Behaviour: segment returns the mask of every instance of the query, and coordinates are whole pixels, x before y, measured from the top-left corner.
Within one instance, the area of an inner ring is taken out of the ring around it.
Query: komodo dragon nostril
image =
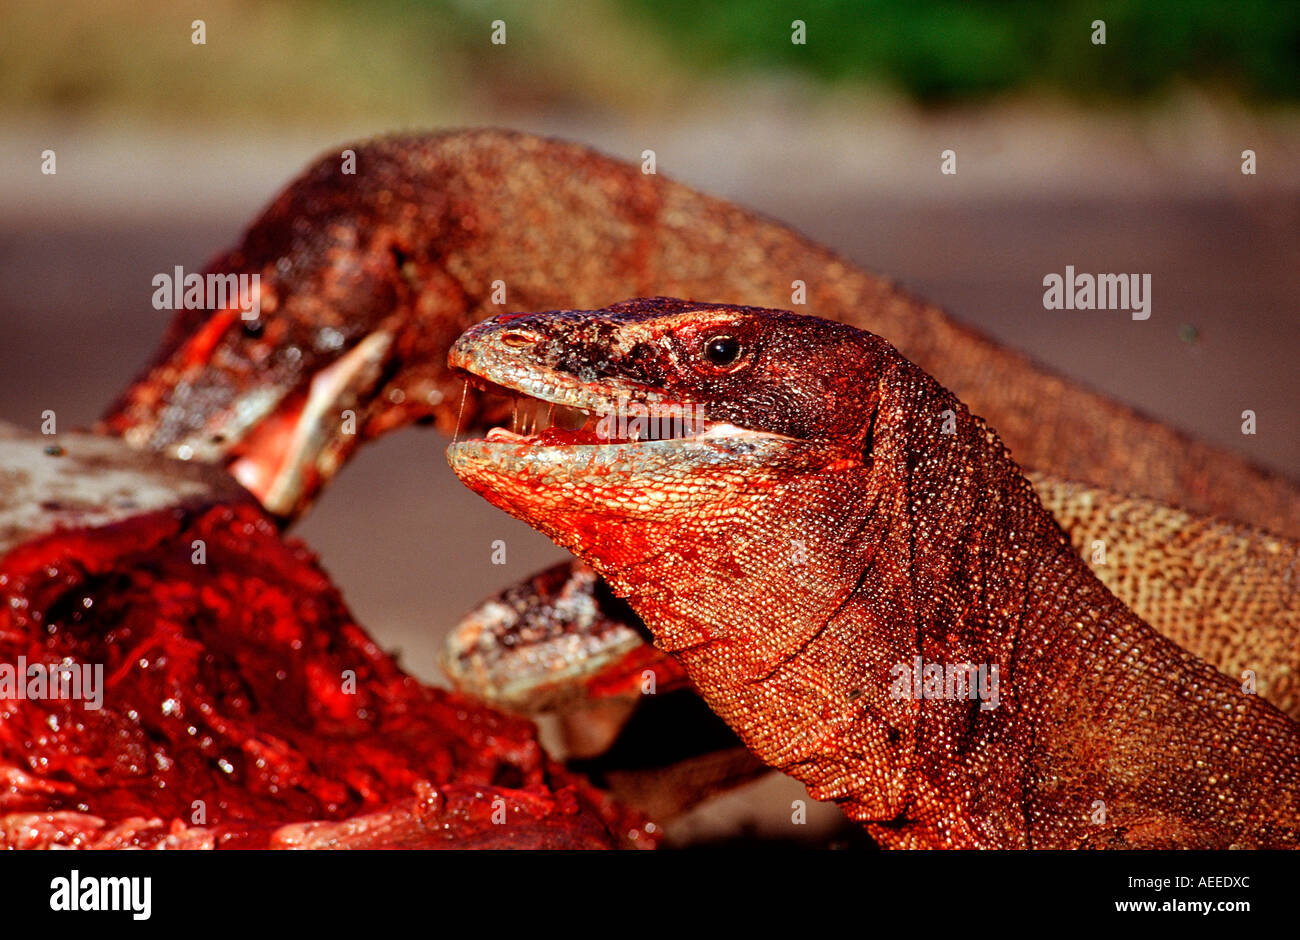
[[[522,347],[532,345],[540,341],[541,337],[537,334],[532,332],[516,331],[509,331],[501,334],[500,340],[504,345],[512,347]]]

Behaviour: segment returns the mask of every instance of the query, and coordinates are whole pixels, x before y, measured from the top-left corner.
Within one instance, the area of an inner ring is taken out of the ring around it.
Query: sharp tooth
[[[504,428],[492,428],[486,436],[486,440],[490,442],[514,442],[521,443],[526,442],[527,438]]]

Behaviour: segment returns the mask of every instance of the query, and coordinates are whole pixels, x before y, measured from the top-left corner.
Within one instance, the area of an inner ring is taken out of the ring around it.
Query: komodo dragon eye
[[[709,338],[704,344],[703,353],[706,359],[715,366],[724,367],[734,365],[740,358],[743,348],[739,340],[729,335],[718,335]]]

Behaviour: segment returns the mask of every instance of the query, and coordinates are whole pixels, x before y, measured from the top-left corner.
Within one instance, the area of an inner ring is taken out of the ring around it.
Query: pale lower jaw
[[[511,435],[512,439],[476,439],[451,444],[448,449],[448,458],[454,470],[459,462],[483,462],[502,467],[515,464],[521,468],[606,467],[615,463],[638,464],[681,463],[727,465],[738,459],[761,458],[801,449],[802,442],[774,436],[744,432],[735,435],[721,434],[631,442],[547,445],[530,443],[527,438]]]
[[[492,428],[484,439],[488,443],[494,443],[560,448],[580,446],[623,446],[628,444],[649,443],[673,443],[725,439],[750,440],[764,439],[783,440],[794,440],[777,434],[747,429],[724,423],[709,425],[704,431],[686,436],[655,438],[645,440],[609,441],[599,444],[578,445],[572,444],[542,444],[537,442],[534,435],[519,434],[501,427]]]
[[[313,377],[305,400],[286,431],[274,435],[255,450],[235,458],[227,470],[254,495],[268,512],[287,519],[302,512],[320,486],[337,471],[346,452],[354,448],[361,418],[358,403],[377,382],[393,339],[390,333],[378,331],[367,336],[340,359]],[[343,410],[353,408],[352,428],[345,427]]]
[[[824,450],[813,443],[772,437],[720,437],[676,439],[614,444],[548,446],[479,440],[460,442],[447,448],[448,463],[462,482],[500,504],[490,493],[511,503],[536,498],[551,505],[571,504],[574,509],[605,502],[623,507],[631,504],[650,512],[662,507],[710,503],[751,489],[766,487],[801,472],[815,472],[828,462]]]

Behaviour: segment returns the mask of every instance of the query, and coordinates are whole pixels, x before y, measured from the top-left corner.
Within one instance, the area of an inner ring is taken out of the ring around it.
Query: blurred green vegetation
[[[709,105],[709,95],[766,73],[792,74],[853,89],[885,86],[930,104],[1042,89],[1100,101],[1135,100],[1177,83],[1195,83],[1262,101],[1300,99],[1300,2],[1180,0],[1065,0],[1055,3],[931,0],[375,0],[206,0],[194,10],[165,0],[0,0],[0,113],[118,119],[124,115],[172,124],[226,120],[274,125],[349,122],[395,126],[482,120],[487,115],[535,110],[616,113],[629,119],[650,111]],[[1090,41],[1093,19],[1106,20],[1107,44],[1099,47]],[[191,20],[205,19],[207,44],[190,42]],[[507,21],[507,45],[491,43],[492,21]],[[806,21],[807,44],[791,44],[792,20]]]
[[[617,0],[622,7],[660,25],[678,55],[711,67],[788,68],[832,80],[864,80],[891,84],[924,101],[977,97],[1024,88],[1047,87],[1085,98],[1135,98],[1158,92],[1178,80],[1224,87],[1246,98],[1285,100],[1300,97],[1300,4],[1291,0],[1064,0],[1060,2],[1001,2],[989,0]],[[791,23],[798,18],[806,23],[806,45],[791,43]],[[1092,22],[1105,21],[1106,45],[1092,44]]]

